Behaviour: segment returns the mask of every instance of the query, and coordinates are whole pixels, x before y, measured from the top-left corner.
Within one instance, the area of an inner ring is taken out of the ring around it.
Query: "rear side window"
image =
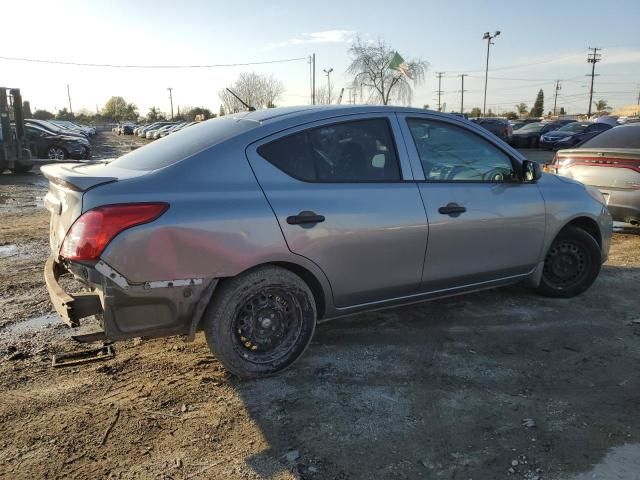
[[[579,148],[640,148],[640,124],[636,125],[622,126],[612,128],[581,144]]]
[[[401,177],[396,150],[388,121],[381,118],[338,123],[311,129],[282,138],[259,147],[257,151],[265,159],[288,175],[302,181],[313,182],[372,182],[399,181]]]

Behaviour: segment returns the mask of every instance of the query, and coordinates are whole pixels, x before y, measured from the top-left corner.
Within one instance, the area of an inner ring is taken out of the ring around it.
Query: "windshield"
[[[640,148],[640,124],[634,124],[636,125],[621,126],[615,127],[604,132],[583,143],[580,147],[583,148]]]
[[[566,125],[559,129],[558,130],[558,131],[570,133],[576,133],[584,131],[590,124],[591,123],[584,123],[574,122]]]

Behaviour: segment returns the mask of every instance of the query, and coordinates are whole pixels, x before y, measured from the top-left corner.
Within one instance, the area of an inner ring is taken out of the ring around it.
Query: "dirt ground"
[[[308,352],[292,369],[272,378],[243,382],[229,376],[208,350],[201,333],[192,344],[176,338],[117,343],[114,360],[54,370],[51,365],[52,354],[84,349],[69,338],[69,331],[51,311],[41,272],[48,253],[48,215],[41,205],[47,182],[36,171],[27,175],[0,175],[0,479],[116,478],[163,479],[561,479],[640,479],[640,234],[615,233],[610,258],[595,284],[587,293],[567,301],[537,297],[523,285],[350,317],[321,325]],[[112,156],[127,150],[130,142],[104,132],[93,141],[96,156]]]

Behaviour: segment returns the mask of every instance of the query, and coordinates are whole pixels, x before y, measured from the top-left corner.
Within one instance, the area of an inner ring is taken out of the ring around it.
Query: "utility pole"
[[[172,91],[173,87],[168,87],[167,89],[169,92],[169,96],[171,108],[171,120],[173,120],[173,108]]]
[[[639,87],[639,92],[638,94],[637,105],[640,105],[640,85]]]
[[[554,116],[556,116],[557,99],[559,90],[561,90],[560,80],[556,80],[555,91],[554,103],[554,107],[553,112]]]
[[[490,45],[493,45],[492,39],[493,39],[500,35],[501,32],[498,30],[492,35],[488,32],[483,33],[483,39],[487,41],[486,65],[485,76],[484,97],[483,108],[483,116],[486,116],[486,99],[487,93],[488,71],[489,61]]]
[[[438,89],[436,93],[438,94],[438,111],[442,111],[441,106],[441,96],[443,92],[441,89],[441,80],[444,75],[445,72],[437,72],[436,74],[438,81]]]
[[[323,69],[323,70],[327,77],[327,86],[328,90],[327,94],[328,100],[328,104],[331,104],[331,90],[330,75],[333,70],[333,68],[329,68],[327,71],[327,69]]]
[[[589,50],[593,50],[593,53],[588,53],[588,63],[592,63],[592,71],[590,75],[591,77],[590,92],[588,110],[587,116],[589,117],[591,116],[593,96],[593,91],[595,72],[595,64],[601,61],[601,54],[596,53],[602,48],[593,47],[589,47]]]
[[[461,79],[461,102],[460,113],[463,114],[464,112],[464,91],[465,93],[464,84],[464,77],[468,75],[466,74],[462,74],[460,75]]]
[[[316,94],[316,64],[315,53],[313,53],[312,56],[312,104],[314,104],[315,106],[316,100],[315,96]]]
[[[68,95],[69,109],[71,115],[73,115],[72,105],[71,103],[70,88],[68,83],[67,85],[67,91]]]

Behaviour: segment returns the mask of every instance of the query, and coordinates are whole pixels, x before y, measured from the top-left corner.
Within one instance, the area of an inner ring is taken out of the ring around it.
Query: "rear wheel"
[[[589,233],[577,227],[566,227],[556,238],[549,249],[545,258],[542,278],[537,290],[540,294],[551,297],[569,298],[582,293],[592,285],[599,273],[602,261],[602,257],[599,245]]]
[[[256,269],[222,283],[205,315],[204,326],[207,342],[212,352],[231,373],[243,378],[252,378],[270,375],[286,368],[301,356],[307,347],[314,333],[316,321],[316,308],[313,296],[309,288],[303,280],[288,270],[273,265]]]

